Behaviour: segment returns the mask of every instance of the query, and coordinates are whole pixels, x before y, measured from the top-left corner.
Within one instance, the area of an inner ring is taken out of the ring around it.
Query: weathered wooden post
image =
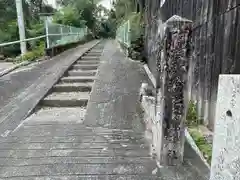
[[[220,75],[219,79],[218,92],[216,111],[215,122],[213,148],[211,168],[211,175],[210,180],[240,180],[240,112],[239,114],[240,106],[240,75]]]

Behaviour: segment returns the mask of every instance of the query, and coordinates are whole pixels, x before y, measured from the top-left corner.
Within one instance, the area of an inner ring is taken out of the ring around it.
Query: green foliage
[[[21,59],[18,60],[25,61],[34,61],[43,56],[44,56],[45,52],[45,46],[44,42],[41,42],[39,46],[35,47],[35,49],[34,49],[31,51],[30,51],[23,55]]]
[[[61,11],[60,11],[56,13],[55,14],[53,18],[55,23],[67,25],[77,27],[83,27],[85,25],[86,21],[82,19],[81,15],[76,8],[69,5],[67,6],[62,8]]]
[[[130,24],[131,30],[130,28],[131,34],[131,42],[134,41],[135,41],[141,37],[142,34],[143,36],[144,32],[144,26],[143,22],[142,15],[141,13],[135,13],[135,12],[131,14],[128,19],[130,20]]]
[[[190,128],[189,131],[189,132],[193,138],[196,144],[209,164],[211,164],[212,154],[212,145],[208,144],[208,143],[204,137],[198,130],[199,129],[194,128]]]
[[[23,0],[23,10],[25,22],[26,30],[26,37],[29,38],[38,36],[44,34],[44,28],[43,24],[40,20],[39,15],[40,12],[53,12],[54,10],[53,8],[49,6],[44,3],[44,0]],[[16,9],[15,4],[15,0],[0,0],[0,43],[7,42],[9,42],[19,40],[18,28],[17,21]],[[15,44],[17,45],[13,45],[2,47],[0,53],[6,56],[17,56],[20,52],[20,48],[19,44]],[[37,41],[28,43],[28,50],[32,50],[33,49],[37,46],[39,46],[40,41],[38,39]]]
[[[195,126],[199,125],[199,121],[197,113],[197,109],[196,104],[192,101],[190,101],[188,107],[188,109],[186,119],[186,124],[189,126]]]
[[[121,24],[124,20],[128,19],[128,18],[131,14],[131,13],[136,11],[136,5],[134,0],[117,0],[114,2],[115,16],[116,14],[117,25]]]
[[[83,27],[85,24],[89,29],[93,30],[96,21],[95,12],[97,7],[96,2],[96,1],[89,0],[85,0],[65,1],[64,0],[61,2],[64,7],[63,8],[60,12],[56,13],[54,17],[55,21],[56,22],[60,24],[71,25],[77,27]]]

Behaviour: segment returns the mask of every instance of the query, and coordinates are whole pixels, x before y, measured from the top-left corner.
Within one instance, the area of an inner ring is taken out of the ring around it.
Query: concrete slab
[[[240,132],[240,116],[239,112],[240,106],[240,75],[219,75],[218,91],[217,104],[215,122],[214,132],[213,147],[212,157],[211,172],[211,176],[210,180],[231,180],[240,179],[240,146],[239,142]]]
[[[89,82],[87,83],[65,83],[57,84],[53,87],[53,91],[56,92],[86,92],[91,91],[93,84],[94,83]]]
[[[79,83],[83,82],[81,83],[93,82],[95,78],[94,76],[67,76],[69,77],[65,77],[61,78],[61,82],[66,83]]]
[[[100,63],[100,61],[92,60],[87,61],[83,60],[80,60],[76,62],[76,64],[80,64],[89,65],[99,65]]]
[[[90,60],[88,61],[95,60],[99,60],[99,54],[95,54],[97,55],[91,55],[93,56],[88,55],[81,57],[81,60],[87,60],[85,61]]]
[[[15,66],[15,64],[11,62],[0,62],[0,72],[1,72],[9,68],[11,68]]]
[[[74,64],[72,68],[75,70],[96,70],[98,67],[98,65],[84,65],[80,64],[82,65],[78,64],[75,64],[75,66]]]
[[[36,177],[32,176],[31,178],[25,177],[21,177],[9,178],[7,179],[14,180],[34,180],[32,179],[40,180],[44,180],[48,179],[55,180],[80,180],[78,179],[85,180],[90,180],[88,179],[95,180],[119,180],[128,178],[126,179],[129,180],[156,180],[159,178],[153,175],[152,176],[138,175],[102,175],[72,175],[66,176],[60,175],[62,176],[57,175],[59,176],[40,176]]]
[[[86,106],[89,99],[89,93],[91,92],[66,92],[62,92],[60,93],[53,93],[44,98],[41,102],[41,105],[45,106],[60,107],[68,107],[77,106],[82,107]]]
[[[72,108],[43,108],[34,113],[28,118],[24,121],[24,124],[29,124],[27,125],[33,124],[37,125],[38,124],[43,124],[47,123],[51,124],[55,123],[64,124],[78,123],[82,123],[85,115],[86,110],[85,108],[81,108],[76,107]]]
[[[110,174],[121,175],[131,175],[133,174],[146,175],[152,172],[151,171],[150,167],[149,169],[143,168],[143,166],[138,164],[86,164],[85,165],[81,164],[58,164],[54,165],[52,164],[50,165],[46,165],[30,166],[9,167],[9,170],[2,175],[2,178],[12,177],[33,176],[49,176],[50,174],[54,176],[61,175],[65,174],[66,176],[69,175],[89,175],[93,174],[98,175],[106,174],[112,175]],[[69,169],[71,169],[71,172],[69,172]]]
[[[97,72],[97,70],[90,70],[86,71],[85,69],[85,71],[79,70],[70,70],[69,72],[68,70],[68,75],[71,76],[95,76]]]

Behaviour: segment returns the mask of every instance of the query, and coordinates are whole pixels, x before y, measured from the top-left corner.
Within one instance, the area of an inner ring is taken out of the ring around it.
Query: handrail
[[[18,44],[22,42],[26,42],[34,40],[41,39],[46,37],[46,35],[41,35],[43,36],[33,37],[35,38],[30,38],[22,40],[15,41],[11,42],[8,42],[0,44],[0,47],[8,46],[9,45]]]
[[[57,36],[61,36],[63,38],[69,36],[75,35],[77,39],[78,38],[82,35],[83,32],[84,36],[86,35],[87,31],[87,27],[83,28],[78,28],[66,25],[51,23],[50,25],[46,20],[45,22],[45,28],[46,34],[44,35],[39,36],[31,38],[23,39],[25,40],[20,40],[9,42],[0,43],[0,47],[8,46],[10,45],[19,44],[23,42],[26,42],[41,39],[46,38],[47,48],[51,47],[50,46],[49,38],[52,37]],[[56,34],[53,33],[49,33],[49,29],[51,26],[52,25],[56,25],[60,26],[61,33],[57,32]],[[66,28],[64,27],[69,28],[70,31],[68,32],[63,32],[63,29],[61,28]],[[80,31],[78,32],[74,31],[76,30]],[[83,29],[82,30],[82,31],[79,30]]]
[[[8,46],[9,45],[18,44],[22,42],[26,42],[34,40],[41,39],[45,38],[47,35],[43,35],[41,36],[36,37],[32,38],[29,38],[21,41],[21,40],[9,42],[3,43],[0,44],[0,47]],[[48,36],[64,36],[75,35],[79,35],[79,33],[64,33],[62,34],[48,34]]]

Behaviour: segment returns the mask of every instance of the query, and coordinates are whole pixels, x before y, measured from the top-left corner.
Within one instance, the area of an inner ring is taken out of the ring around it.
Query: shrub
[[[43,56],[44,56],[45,52],[45,46],[44,42],[41,42],[39,46],[38,46],[34,49],[33,50],[28,52],[22,56],[23,57],[18,60],[19,61],[34,61],[39,58]]]
[[[197,126],[199,123],[197,112],[197,108],[195,103],[192,101],[190,101],[188,107],[187,115],[186,120],[186,124],[189,126]]]
[[[212,145],[208,143],[204,137],[198,130],[199,129],[191,128],[190,127],[189,132],[194,140],[196,144],[209,164],[211,164],[212,154]]]

